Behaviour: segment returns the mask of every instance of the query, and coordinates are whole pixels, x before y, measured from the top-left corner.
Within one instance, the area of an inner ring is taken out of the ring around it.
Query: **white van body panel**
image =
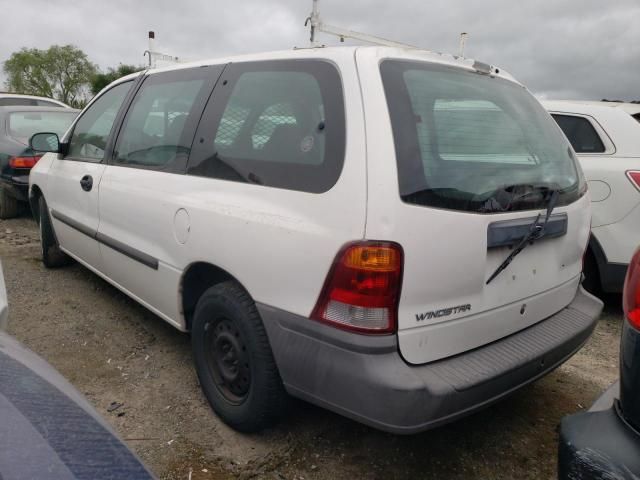
[[[309,316],[316,302],[329,269],[337,253],[345,243],[363,238],[366,213],[366,162],[365,137],[361,98],[352,50],[338,50],[330,59],[340,71],[343,84],[346,115],[346,159],[338,182],[326,193],[316,194],[201,177],[109,165],[100,186],[100,233],[124,243],[159,260],[158,272],[134,261],[105,245],[101,246],[105,274],[145,302],[154,306],[182,329],[186,329],[180,298],[182,277],[190,265],[200,262],[213,264],[229,273],[247,289],[256,302],[279,306],[292,313]],[[317,50],[309,50],[309,55],[296,54],[295,58],[316,58]],[[292,57],[291,52],[269,57],[273,59]]]

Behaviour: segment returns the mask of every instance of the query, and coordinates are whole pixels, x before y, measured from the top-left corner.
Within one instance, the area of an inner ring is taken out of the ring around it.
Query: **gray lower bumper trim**
[[[291,394],[377,428],[396,433],[409,434],[433,428],[484,407],[553,370],[576,352],[589,337],[595,327],[603,303],[580,288],[571,304],[556,314],[524,330],[480,348],[446,359],[419,366],[406,364],[398,353],[396,336],[379,337],[359,335],[339,330],[259,303],[258,308],[265,324],[280,373],[286,388]]]

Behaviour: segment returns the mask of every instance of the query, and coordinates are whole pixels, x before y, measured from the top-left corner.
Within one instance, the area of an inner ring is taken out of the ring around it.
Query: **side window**
[[[54,107],[63,108],[65,108],[60,105],[54,102],[47,101],[43,100],[36,100],[37,106]]]
[[[197,69],[179,70],[151,75],[146,79],[128,111],[118,138],[114,164],[164,170],[174,167],[178,170],[183,170],[190,151],[195,125],[210,89],[208,80],[212,73],[203,67]]]
[[[337,71],[329,62],[310,60],[260,62],[230,65],[215,90],[213,98],[206,110],[196,136],[197,140],[189,163],[188,174],[273,187],[317,193],[326,191],[336,183],[342,168],[345,146],[345,118],[341,80]]]
[[[107,141],[117,114],[133,82],[129,81],[117,85],[106,92],[95,101],[82,115],[75,125],[70,141],[68,157],[99,162],[104,158]]]
[[[554,114],[552,115],[570,142],[576,153],[601,153],[605,151],[605,147],[601,139],[596,131],[590,121],[585,118],[576,116]]]
[[[14,98],[4,98],[0,99],[0,106],[37,106],[36,100],[27,98],[13,97]]]

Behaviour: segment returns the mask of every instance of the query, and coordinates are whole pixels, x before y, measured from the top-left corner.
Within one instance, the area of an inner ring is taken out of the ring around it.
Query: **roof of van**
[[[376,46],[337,46],[331,47],[297,48],[289,50],[273,51],[232,56],[209,59],[182,63],[146,70],[147,73],[154,73],[206,65],[236,62],[261,61],[276,59],[286,59],[319,58],[326,59],[352,57],[360,50],[366,50],[380,58],[402,58],[452,66],[468,70],[475,71],[474,64],[478,64],[475,59],[464,58],[449,54],[427,51],[429,50]],[[492,65],[492,74],[518,83],[509,73]],[[141,73],[134,73],[119,80],[134,78]]]
[[[634,103],[607,101],[566,100],[545,100],[541,102],[549,110],[554,110],[556,111],[568,109],[577,113],[588,113],[588,112],[600,109],[619,109],[631,115],[640,114],[640,103]]]

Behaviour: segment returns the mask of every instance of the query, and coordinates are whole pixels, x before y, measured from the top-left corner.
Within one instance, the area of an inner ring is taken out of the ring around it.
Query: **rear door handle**
[[[93,183],[93,179],[91,175],[84,175],[80,181],[80,184],[83,190],[88,192],[92,190]]]

